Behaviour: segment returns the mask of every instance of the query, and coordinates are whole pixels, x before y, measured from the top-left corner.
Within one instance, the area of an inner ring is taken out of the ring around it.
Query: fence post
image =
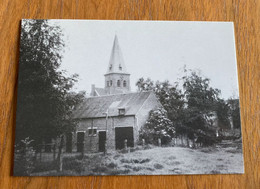
[[[54,142],[53,149],[53,161],[55,161],[56,157],[56,144]]]
[[[158,138],[158,146],[161,147],[161,138]]]
[[[142,146],[144,149],[145,145],[145,139],[142,139]]]
[[[40,145],[40,163],[42,160],[42,145]]]
[[[62,134],[61,138],[59,148],[57,160],[58,162],[58,171],[62,171],[63,167],[63,149],[64,137]]]
[[[82,160],[84,157],[85,145],[84,146],[85,142],[82,143],[82,149],[81,154]],[[90,147],[91,149],[91,146]]]
[[[127,139],[125,139],[124,142],[124,149],[127,150]]]

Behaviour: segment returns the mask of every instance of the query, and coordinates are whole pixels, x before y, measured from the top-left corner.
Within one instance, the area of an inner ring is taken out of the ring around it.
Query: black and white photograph
[[[201,174],[243,174],[244,170],[237,67],[235,37],[233,22],[152,21],[88,20],[41,20],[23,19],[21,25],[16,121],[13,176],[77,176],[100,175],[178,175]]]

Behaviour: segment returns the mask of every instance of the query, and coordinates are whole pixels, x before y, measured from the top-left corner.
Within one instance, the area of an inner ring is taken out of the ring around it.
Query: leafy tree
[[[154,82],[149,78],[148,78],[145,80],[144,78],[140,78],[136,83],[137,88],[138,86],[138,91],[149,91],[154,90]]]
[[[72,110],[84,97],[84,93],[75,94],[70,91],[77,80],[78,75],[66,76],[65,71],[60,70],[60,66],[65,45],[61,28],[58,26],[52,25],[46,20],[23,20],[22,23],[20,45],[19,79],[18,82],[18,92],[16,122],[16,143],[27,137],[34,140],[34,147],[44,141],[49,141],[53,138],[59,137],[66,132],[72,131],[75,127],[76,123],[72,118]]]
[[[184,109],[185,105],[184,96],[181,90],[179,90],[177,85],[171,85],[167,80],[163,82],[158,81],[154,82],[150,78],[144,79],[145,78],[140,78],[136,84],[138,87],[138,91],[154,91],[158,99],[167,113],[167,117],[171,120],[176,130],[176,135],[186,133],[186,131],[182,131],[183,125],[184,113],[185,115]]]
[[[147,143],[156,144],[158,143],[158,140],[160,137],[162,144],[167,144],[175,134],[175,130],[172,123],[167,117],[167,113],[163,108],[159,108],[159,109],[151,111],[149,117],[147,121],[143,127],[140,131],[140,139],[145,139],[145,140]]]
[[[234,128],[240,129],[241,127],[240,109],[239,103],[239,99],[229,99],[228,102],[228,104],[230,108],[230,115],[232,119]]]
[[[230,108],[228,102],[222,99],[219,99],[217,103],[217,111],[216,109],[217,113],[218,121],[218,126],[222,129],[229,129],[231,128],[230,121],[229,116],[230,118]]]
[[[158,81],[154,82],[150,78],[144,79],[145,78],[140,78],[136,84],[138,87],[138,91],[154,91],[158,99],[164,108],[167,112],[168,117],[173,121],[174,119],[175,121],[180,118],[178,117],[180,116],[185,103],[183,98],[184,96],[181,91],[177,87],[177,85],[173,86],[167,80],[163,82]]]
[[[210,81],[208,78],[204,78],[194,71],[192,71],[183,77],[183,85],[184,93],[187,105],[185,116],[184,126],[186,126],[190,129],[186,129],[188,133],[189,138],[194,139],[194,134],[193,130],[201,131],[205,134],[214,137],[214,128],[208,126],[212,126],[212,119],[214,119],[214,112],[217,112],[220,90],[210,87]]]

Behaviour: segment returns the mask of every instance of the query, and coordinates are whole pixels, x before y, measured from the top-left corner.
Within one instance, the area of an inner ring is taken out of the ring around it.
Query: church
[[[74,111],[74,118],[79,122],[75,133],[69,133],[66,137],[66,152],[102,152],[109,150],[123,149],[126,142],[128,147],[132,147],[136,146],[139,139],[139,131],[148,119],[150,111],[161,107],[160,103],[153,92],[131,92],[130,81],[130,73],[128,73],[124,62],[122,53],[119,44],[117,36],[115,36],[107,71],[104,75],[104,88],[98,88],[93,84],[91,87],[91,91],[90,96],[86,98],[84,102]]]

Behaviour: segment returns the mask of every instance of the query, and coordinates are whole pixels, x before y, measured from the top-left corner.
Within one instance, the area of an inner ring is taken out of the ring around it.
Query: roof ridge
[[[154,91],[140,91],[136,92],[132,92],[124,93],[114,94],[110,94],[99,96],[94,96],[86,97],[87,99],[92,98],[97,98],[111,96],[115,96],[124,95],[133,94],[137,93],[135,94],[140,93],[151,93]]]

